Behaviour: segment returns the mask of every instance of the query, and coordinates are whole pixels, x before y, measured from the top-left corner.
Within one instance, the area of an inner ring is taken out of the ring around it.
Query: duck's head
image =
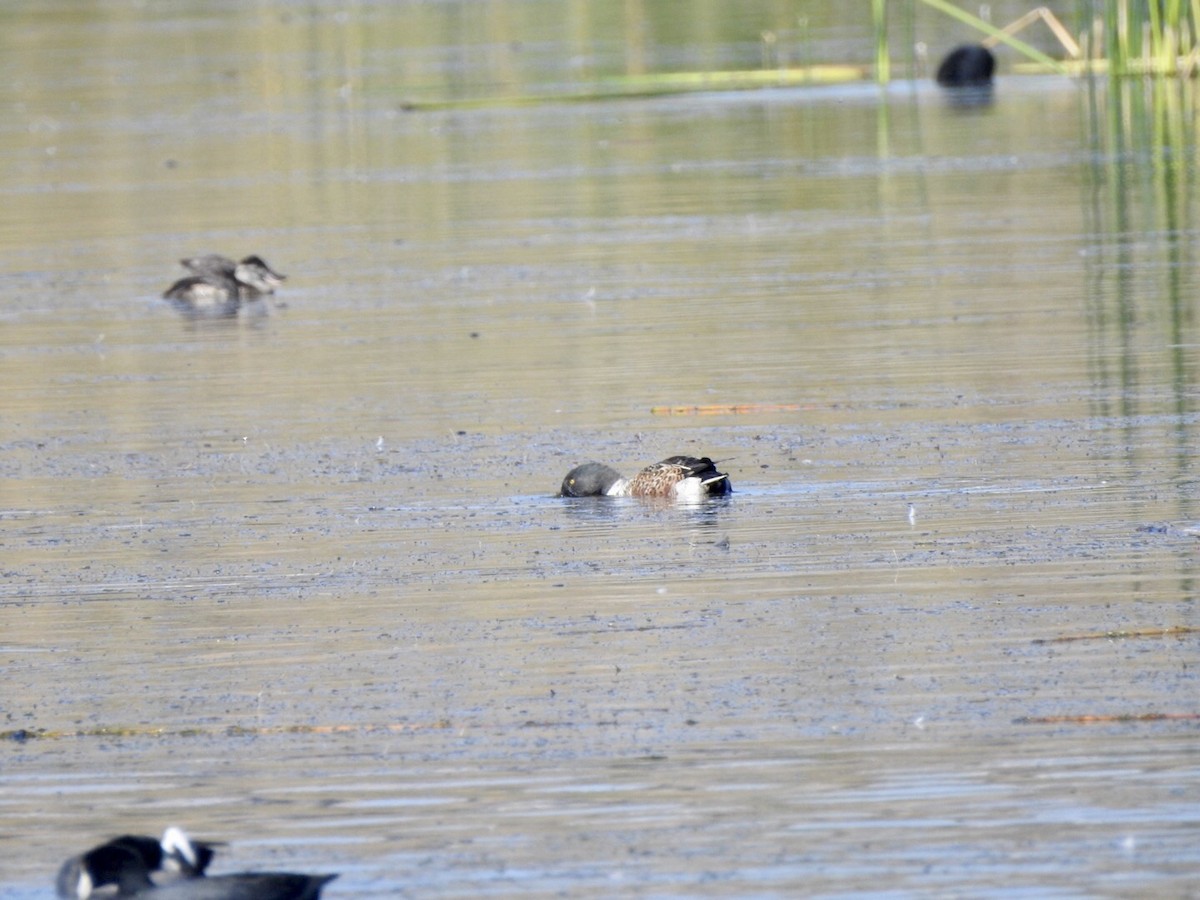
[[[254,255],[246,257],[236,264],[235,277],[238,282],[260,293],[270,294],[286,280],[286,276],[271,269],[269,265],[260,257]]]
[[[563,479],[559,496],[568,497],[613,496],[620,494],[627,482],[615,469],[604,464],[593,462],[588,462],[573,468]]]

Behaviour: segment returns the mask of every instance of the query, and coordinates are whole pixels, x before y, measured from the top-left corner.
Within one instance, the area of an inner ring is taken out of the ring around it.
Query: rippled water
[[[1,897],[46,897],[60,859],[108,835],[180,825],[228,844],[215,867],[341,871],[326,896],[1188,896],[1196,890],[1197,750],[1196,214],[1192,89],[1097,86],[1004,72],[992,107],[960,111],[923,82],[880,92],[866,85],[529,104],[496,99],[553,92],[637,63],[621,32],[594,21],[583,45],[565,39],[543,4],[517,5],[485,24],[460,4],[357,8],[262,6],[221,42],[222,12],[22,8],[3,41],[33,69],[6,71],[0,321],[0,523]],[[720,458],[736,493],[695,507],[553,498],[564,472],[593,457],[625,470],[683,451]],[[290,277],[263,317],[189,323],[158,298],[185,255],[258,253]],[[652,66],[755,65],[756,43],[677,35],[643,47]],[[410,110],[410,104],[475,98],[492,102]],[[811,46],[836,45],[832,25]]]

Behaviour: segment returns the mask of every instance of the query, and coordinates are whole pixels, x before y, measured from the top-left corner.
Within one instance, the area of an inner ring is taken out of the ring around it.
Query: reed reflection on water
[[[0,355],[3,583],[0,592],[6,730],[45,735],[5,746],[0,897],[42,897],[61,858],[110,835],[184,824],[199,837],[229,839],[229,867],[342,871],[326,896],[626,893],[768,895],[975,891],[1185,893],[1195,870],[1194,606],[1195,538],[1194,92],[1190,83],[1082,83],[1011,76],[1003,56],[993,104],[971,110],[948,105],[931,82],[524,104],[497,99],[602,91],[611,76],[698,65],[758,65],[763,27],[787,34],[793,13],[702,2],[689,17],[652,3],[637,29],[617,9],[504,3],[491,16],[451,3],[400,7],[264,6],[171,10],[16,5],[1,40],[23,76],[4,82]],[[736,487],[730,498],[692,506],[553,498],[565,473],[591,458],[630,471],[676,453],[713,457]],[[259,254],[290,276],[256,319],[182,320],[161,297],[185,256]],[[842,21],[833,3],[811,16],[808,50],[870,52],[865,23]]]

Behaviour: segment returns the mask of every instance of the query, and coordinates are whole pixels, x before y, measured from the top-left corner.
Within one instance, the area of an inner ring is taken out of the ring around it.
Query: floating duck
[[[626,479],[610,466],[594,462],[585,463],[572,469],[562,481],[560,496],[568,497],[611,496],[657,497],[691,500],[728,494],[732,489],[728,474],[718,471],[713,461],[706,457],[674,456],[644,468],[631,479]]]
[[[955,48],[943,59],[936,73],[936,80],[939,85],[946,88],[985,88],[991,86],[995,65],[995,58],[987,48],[978,44],[965,44]]]
[[[338,876],[275,872],[258,873],[250,872],[206,876],[204,870],[212,857],[211,845],[191,842],[180,829],[169,829],[158,850],[165,857],[192,858],[198,864],[182,869],[180,879],[159,884],[152,879],[151,874],[165,867],[154,863],[153,837],[125,836],[100,845],[66,862],[60,870],[57,887],[59,897],[69,900],[90,900],[94,897],[143,898],[150,900],[318,900],[323,887]],[[181,837],[182,844],[168,844],[167,836],[173,833]],[[115,895],[109,886],[116,886]]]
[[[286,276],[273,270],[260,256],[252,255],[238,261],[217,254],[181,259],[182,265],[194,273],[175,282],[163,294],[164,299],[170,300],[181,312],[195,316],[235,316],[244,301],[249,302],[271,293],[286,280]]]
[[[142,835],[123,835],[102,845],[121,848],[136,855],[149,873],[163,872],[169,877],[197,877],[203,875],[214,855],[216,845],[192,840],[180,828],[172,827],[166,830],[161,839]],[[85,869],[84,861],[87,854],[80,854],[64,862],[59,871],[56,884],[58,896],[62,898],[78,898],[78,884]],[[93,882],[93,888],[101,886]]]

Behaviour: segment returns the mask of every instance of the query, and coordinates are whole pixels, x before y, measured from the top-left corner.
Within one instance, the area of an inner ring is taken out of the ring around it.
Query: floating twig
[[[294,724],[290,725],[262,726],[227,725],[208,728],[188,727],[173,729],[150,726],[99,726],[95,728],[78,730],[20,729],[0,731],[0,740],[23,742],[30,740],[57,740],[73,738],[114,737],[168,737],[259,736],[283,734],[331,734],[385,732],[398,733],[451,728],[451,723],[445,720],[426,723],[412,723],[313,725]]]
[[[1031,640],[1033,644],[1043,644],[1058,643],[1087,640],[1109,640],[1139,638],[1154,638],[1178,636],[1200,632],[1200,627],[1186,626],[1176,626],[1168,628],[1087,633],[1049,638],[1040,638]]]
[[[688,406],[656,406],[651,408],[652,415],[739,415],[765,413],[802,411],[806,408],[800,404],[748,403],[750,404],[708,404]]]
[[[862,81],[868,73],[864,66],[831,64],[800,67],[718,71],[674,72],[650,73],[605,78],[580,91],[539,93],[502,97],[479,97],[456,99],[410,100],[401,105],[404,111],[415,112],[455,109],[490,108],[562,103],[587,103],[621,99],[658,97],[694,92],[754,90],[763,88],[837,84]]]
[[[1025,716],[1014,719],[1014,724],[1079,724],[1083,725],[1167,721],[1200,721],[1200,713],[1141,713],[1143,714],[1079,715],[1035,716]]]

